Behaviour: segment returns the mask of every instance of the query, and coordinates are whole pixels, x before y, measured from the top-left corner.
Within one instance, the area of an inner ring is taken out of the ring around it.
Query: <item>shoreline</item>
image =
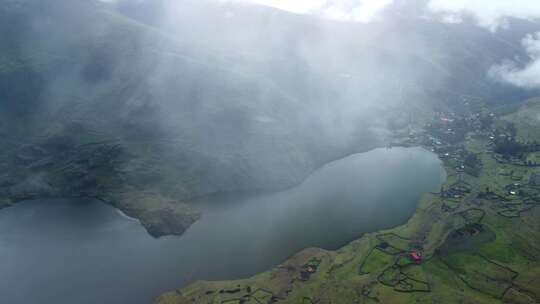
[[[280,265],[251,277],[237,280],[211,281],[199,281],[162,294],[154,300],[156,304],[235,303],[265,303],[269,301],[284,303],[351,303],[355,301],[389,303],[432,303],[436,300],[452,304],[458,294],[471,303],[493,303],[512,302],[511,297],[523,299],[540,299],[540,289],[520,284],[516,274],[524,273],[540,280],[535,274],[540,271],[540,264],[523,263],[529,259],[540,260],[540,254],[529,248],[539,248],[540,234],[534,233],[540,211],[540,186],[531,186],[525,181],[535,174],[535,167],[517,167],[510,163],[498,163],[491,153],[490,131],[479,131],[468,128],[461,142],[442,144],[426,131],[421,141],[432,140],[432,146],[421,143],[414,145],[437,154],[447,175],[439,192],[425,192],[417,203],[415,213],[402,225],[366,234],[335,250],[308,248],[287,259]],[[475,155],[477,165],[464,162],[471,153]],[[521,246],[516,246],[515,234],[529,236],[525,239],[519,239]],[[486,280],[478,282],[478,273],[482,273]],[[511,256],[520,256],[524,257],[513,261]],[[408,255],[415,251],[415,261]],[[396,146],[412,146],[404,142]],[[508,186],[525,190],[509,190]],[[515,180],[517,170],[519,181]],[[420,259],[416,252],[422,253]]]

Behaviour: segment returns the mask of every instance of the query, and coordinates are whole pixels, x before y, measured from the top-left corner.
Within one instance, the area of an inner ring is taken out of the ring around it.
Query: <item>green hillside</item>
[[[0,31],[6,42],[0,46],[0,105],[3,181],[0,185],[7,205],[29,198],[56,196],[95,196],[140,218],[147,208],[125,199],[131,195],[157,197],[158,210],[177,210],[183,232],[196,218],[196,211],[189,211],[185,219],[181,216],[195,198],[221,194],[280,190],[298,184],[315,169],[330,161],[349,154],[389,144],[396,134],[407,135],[411,128],[418,129],[439,109],[467,94],[485,98],[507,88],[478,76],[490,65],[515,54],[517,41],[502,41],[489,32],[466,25],[455,27],[424,20],[398,17],[374,26],[323,21],[262,8],[231,4],[207,5],[203,2],[182,2],[177,16],[162,23],[138,19],[135,14],[98,1],[26,0],[4,0],[0,6]],[[225,18],[220,9],[231,10],[237,18]],[[216,27],[206,26],[209,19],[214,20]],[[467,42],[455,45],[456,39]]]
[[[510,138],[508,141],[523,140],[520,115],[538,115],[538,102],[527,102],[514,114],[500,118],[494,116],[494,122],[488,126],[480,124],[482,117],[491,115],[488,108],[468,109],[475,119],[465,122],[441,123],[434,117],[429,132],[417,135],[412,141],[435,151],[444,162],[448,177],[438,193],[426,193],[420,201],[415,215],[404,225],[388,230],[368,234],[335,251],[316,249],[306,249],[269,271],[244,280],[216,282],[196,282],[186,287],[162,295],[155,303],[163,304],[214,303],[475,303],[537,303],[540,298],[540,268],[538,261],[540,254],[540,236],[538,223],[540,196],[538,164],[525,161],[540,149],[537,144],[532,144],[523,152],[499,153],[508,142],[493,138],[493,133],[504,134],[510,124],[515,124],[520,138]],[[458,126],[466,127],[462,142],[449,143],[451,133],[441,138],[442,144],[433,143],[432,138],[438,128],[458,130]],[[467,161],[471,153],[476,157],[474,162]],[[420,260],[413,258],[412,253],[422,255]],[[469,167],[479,167],[477,173]]]

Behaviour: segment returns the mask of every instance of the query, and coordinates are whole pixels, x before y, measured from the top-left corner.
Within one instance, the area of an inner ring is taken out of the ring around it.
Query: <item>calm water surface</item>
[[[161,292],[176,288],[196,279],[228,279],[245,277],[269,269],[301,249],[314,246],[334,250],[364,233],[403,224],[413,213],[418,199],[423,193],[437,189],[444,179],[445,174],[440,162],[434,154],[419,148],[377,149],[352,156],[329,164],[314,173],[301,185],[285,192],[244,198],[224,198],[197,202],[204,216],[181,237],[151,238],[137,221],[128,218],[109,206],[93,201],[45,200],[28,202],[0,211],[0,303],[21,304],[87,304],[150,303]]]

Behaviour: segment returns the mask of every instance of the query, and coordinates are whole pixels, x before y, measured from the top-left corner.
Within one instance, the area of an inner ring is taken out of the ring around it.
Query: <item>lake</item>
[[[316,171],[300,185],[284,192],[244,197],[223,197],[197,201],[196,205],[203,211],[203,217],[182,236],[157,239],[150,237],[137,221],[125,216],[112,207],[90,200],[40,200],[25,202],[0,211],[0,302],[14,304],[70,304],[149,303],[162,292],[177,288],[194,280],[203,279],[209,280],[242,278],[271,268],[305,247],[321,247],[327,249],[336,249],[363,234],[405,223],[414,212],[418,200],[423,193],[438,189],[446,177],[440,161],[435,154],[420,148],[375,149],[330,163]]]

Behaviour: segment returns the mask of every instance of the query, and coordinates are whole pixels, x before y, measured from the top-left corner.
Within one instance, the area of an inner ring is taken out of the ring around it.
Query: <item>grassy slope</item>
[[[44,3],[21,1],[6,1],[0,8],[3,36],[9,41],[0,48],[0,116],[2,120],[0,127],[2,151],[0,165],[2,169],[1,202],[2,207],[27,199],[48,196],[96,196],[139,218],[149,228],[160,222],[157,212],[164,212],[178,221],[179,232],[191,224],[198,216],[187,207],[157,193],[149,193],[152,189],[127,189],[119,183],[121,171],[129,168],[130,157],[123,152],[117,157],[108,152],[99,152],[117,147],[123,151],[131,150],[130,144],[121,140],[123,134],[111,124],[111,107],[107,105],[127,86],[135,86],[135,81],[115,74],[106,86],[77,80],[85,72],[70,74],[101,62],[91,62],[93,46],[100,46],[102,54],[125,57],[136,60],[137,56],[127,45],[133,42],[144,41],[146,45],[138,52],[145,53],[147,48],[155,47],[164,38],[150,29],[88,2],[57,3],[53,0]],[[45,167],[31,168],[27,164],[51,158],[53,163]],[[140,72],[149,63],[138,61],[134,68],[125,70],[125,74]],[[64,142],[61,148],[53,147],[51,143],[60,139]],[[29,161],[23,165],[19,161],[23,154]],[[102,35],[103,28],[111,28],[107,35]],[[64,18],[63,10],[74,13]],[[124,198],[129,195],[144,199]],[[55,90],[55,81],[62,85]],[[46,33],[46,38],[41,36],[42,32]],[[43,23],[42,28],[35,25]]]
[[[217,282],[197,282],[182,289],[164,294],[155,302],[161,304],[206,303],[268,303],[272,298],[281,303],[536,303],[540,298],[540,226],[537,221],[540,211],[537,207],[540,188],[525,189],[537,196],[535,201],[526,201],[531,204],[525,208],[523,197],[508,195],[505,186],[516,182],[526,183],[530,174],[538,169],[499,163],[493,158],[486,137],[469,137],[464,144],[469,151],[478,153],[483,165],[480,176],[476,177],[465,175],[462,180],[469,184],[472,191],[458,200],[442,199],[439,194],[427,193],[420,201],[415,215],[404,225],[385,231],[368,234],[336,251],[309,249],[301,252],[274,269],[245,280]],[[518,134],[530,134],[539,130],[530,124],[519,124],[521,115],[539,115],[538,104],[530,102],[517,112],[502,119],[517,122]],[[423,247],[424,261],[416,265],[398,251],[407,251],[418,246]],[[314,258],[322,261],[317,270],[308,280],[301,280],[301,273]],[[472,224],[480,224],[483,231],[463,238],[456,237],[455,231],[463,232]],[[443,186],[447,189],[458,180],[452,165],[447,167],[448,179]],[[481,198],[477,196],[487,188],[502,197]],[[382,250],[375,248],[384,241],[389,246]],[[448,211],[443,211],[443,203],[453,207]],[[501,214],[509,215],[518,217],[506,217]]]
[[[75,1],[68,3],[56,0],[42,2],[24,1],[8,1],[0,6],[1,33],[9,42],[0,46],[0,101],[0,167],[2,171],[0,178],[1,207],[26,199],[47,196],[97,196],[152,225],[159,220],[161,210],[175,210],[180,226],[188,226],[198,216],[183,203],[194,197],[229,191],[258,190],[267,184],[285,187],[300,181],[312,168],[307,152],[279,123],[238,130],[248,134],[236,134],[237,142],[221,143],[220,138],[231,137],[223,126],[236,122],[218,120],[230,113],[243,117],[256,116],[275,118],[278,123],[288,119],[282,112],[296,113],[295,104],[266,78],[248,73],[239,65],[233,66],[210,49],[197,49],[154,29],[117,14],[103,6],[89,1]],[[103,161],[108,155],[96,159],[93,149],[106,149],[118,146],[123,153],[116,159]],[[48,158],[54,159],[51,166],[28,170],[28,165]],[[50,142],[61,138],[70,143],[60,149],[49,149]],[[89,180],[86,185],[74,185],[82,175]],[[40,189],[26,181],[38,176]],[[23,155],[28,161],[20,165],[16,159]],[[262,160],[253,157],[259,154],[272,155]],[[105,164],[97,169],[93,164],[97,161]],[[51,185],[53,189],[42,190],[44,184]],[[265,104],[253,105],[255,99]]]
[[[515,123],[518,130],[518,137],[523,141],[540,141],[540,98],[534,98],[526,101],[526,106],[520,108],[516,111],[505,116],[502,118],[506,121],[510,121]]]
[[[274,62],[275,49],[281,49],[287,41],[267,39],[267,35],[260,35],[264,53],[259,56],[194,45],[194,41],[184,41],[182,35],[170,35],[117,14],[93,1],[29,0],[6,0],[0,7],[0,33],[8,41],[0,46],[0,143],[6,160],[0,163],[1,169],[11,164],[9,158],[23,145],[41,145],[55,135],[72,137],[75,146],[112,140],[132,155],[113,171],[120,174],[129,191],[158,193],[182,201],[211,194],[284,188],[299,182],[316,167],[351,152],[366,149],[365,143],[379,137],[360,130],[380,129],[384,132],[388,121],[401,121],[396,128],[408,123],[406,104],[381,105],[382,100],[400,100],[391,94],[386,99],[378,96],[377,109],[362,110],[378,120],[364,123],[362,117],[354,117],[354,123],[334,124],[341,119],[340,112],[318,125],[318,113],[306,109],[318,108],[318,102],[334,99],[336,91],[350,92],[349,96],[340,96],[356,104],[356,91],[364,93],[357,80],[345,81],[336,75],[353,68],[349,59],[333,65],[330,74],[324,61],[317,70],[300,64],[299,69],[306,77],[294,82],[298,75],[290,68],[296,61]],[[400,40],[387,38],[383,28],[373,34],[370,28],[357,29],[369,42],[359,39],[350,46],[359,51],[354,61],[361,71],[367,62],[383,63],[405,50],[395,46]],[[412,47],[403,59],[404,69],[385,68],[385,73],[400,78],[395,72],[408,73],[407,65],[445,79],[448,72],[435,67],[453,65],[444,58],[427,58]],[[298,17],[291,15],[285,19],[277,18],[272,22],[290,24],[294,30],[272,31],[273,36],[302,41],[319,56],[329,51],[304,38],[305,26],[294,22]],[[410,87],[411,100],[436,100],[422,87],[431,87],[423,81],[421,88]],[[98,184],[108,189],[117,187],[109,177],[97,175]],[[423,33],[424,38],[445,36],[449,28],[441,28],[432,33]],[[387,86],[402,86],[397,81],[385,81],[385,92],[400,91]],[[338,137],[348,125],[355,125],[354,132],[344,138]],[[431,112],[431,106],[419,101],[416,111]],[[465,51],[459,44],[450,57],[460,58]],[[324,27],[305,21],[318,36]],[[415,26],[411,25],[407,35],[416,37]],[[381,44],[379,39],[394,41],[391,45]],[[440,41],[440,48],[447,48],[446,38]],[[313,123],[299,123],[314,115]],[[290,58],[291,53],[285,52],[278,59]],[[308,79],[304,91],[297,88]],[[345,30],[341,25],[334,24],[329,27]],[[19,112],[29,112],[23,120]],[[385,31],[400,33],[391,27]],[[25,170],[14,168],[17,174]],[[233,27],[228,34],[240,29]],[[499,45],[488,50],[504,48]],[[335,52],[343,47],[338,43]]]
[[[80,128],[74,132],[77,145],[115,140],[138,158],[123,168],[137,186],[144,185],[184,200],[225,191],[248,191],[261,190],[267,187],[283,188],[299,182],[315,167],[321,164],[322,160],[313,161],[314,157],[305,142],[300,141],[294,123],[297,113],[302,113],[298,103],[263,75],[256,75],[249,71],[249,64],[242,64],[227,59],[227,55],[210,48],[202,49],[117,14],[98,5],[81,4],[85,1],[75,1],[71,4],[76,17],[62,19],[56,5],[44,14],[45,29],[49,38],[44,42],[40,41],[35,29],[29,30],[29,37],[18,39],[23,30],[10,33],[14,41],[0,51],[0,86],[20,88],[7,96],[0,92],[0,99],[9,101],[0,104],[0,116],[7,135],[28,140],[19,144],[33,144],[53,135],[69,133],[72,124],[77,123]],[[30,20],[39,5],[20,0],[19,5],[0,7],[1,17],[19,14],[21,27],[27,27],[21,20]],[[10,122],[11,112],[5,111],[3,106],[21,104],[21,111],[29,112],[25,117]],[[36,87],[27,87],[16,81],[17,72],[28,78],[36,80]],[[25,99],[22,92],[39,92]],[[330,151],[330,157],[346,153]],[[262,121],[252,121],[252,117],[260,117]],[[33,77],[25,76],[25,72],[32,73]],[[76,32],[70,28],[82,28]],[[114,66],[109,72],[106,66]]]

